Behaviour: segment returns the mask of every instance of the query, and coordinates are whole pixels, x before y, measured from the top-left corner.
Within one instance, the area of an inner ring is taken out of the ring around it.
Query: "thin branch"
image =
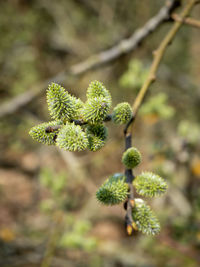
[[[131,235],[133,231],[133,227],[132,226],[133,222],[132,215],[132,211],[134,204],[134,191],[133,187],[132,182],[134,178],[134,176],[132,170],[133,169],[125,169],[126,183],[128,184],[129,188],[128,199],[125,206],[126,211],[125,220],[125,226],[128,234]],[[125,132],[125,150],[129,149],[132,145],[132,138],[131,134],[126,134]]]
[[[87,71],[93,69],[110,62],[118,58],[122,55],[128,53],[132,51],[140,45],[143,40],[150,34],[157,29],[158,26],[164,22],[170,19],[172,11],[180,5],[180,1],[174,0],[176,1],[167,1],[166,5],[160,9],[160,10],[157,15],[153,17],[141,28],[135,31],[130,38],[122,40],[120,43],[107,50],[100,53],[92,56],[90,57],[86,60],[78,64],[74,65],[71,69],[72,73],[76,75],[82,74],[82,73]]]
[[[180,15],[181,21],[179,21],[175,22],[171,29],[169,31],[164,38],[156,51],[154,51],[154,59],[151,66],[149,73],[149,74],[138,94],[134,102],[132,107],[133,111],[133,117],[135,118],[147,92],[150,87],[151,84],[156,80],[156,76],[158,68],[166,50],[168,46],[173,40],[176,34],[180,28],[183,23],[183,21],[188,15],[193,7],[196,3],[196,0],[189,0],[187,4],[183,10]],[[132,125],[133,127],[133,122]]]
[[[55,126],[50,126],[46,127],[45,132],[48,133],[54,132],[61,128],[63,126],[61,125],[57,125]],[[71,120],[70,122],[75,124],[76,125],[81,125],[79,126],[86,125],[88,124],[88,122],[81,120]],[[109,116],[108,114],[104,120],[104,122],[108,122],[112,120],[112,116],[110,113]]]
[[[123,40],[118,44],[109,49],[92,56],[80,63],[73,65],[69,70],[65,70],[37,85],[30,88],[29,90],[1,105],[0,110],[0,118],[7,115],[11,114],[15,112],[19,109],[25,106],[42,93],[47,84],[53,81],[62,82],[71,76],[75,76],[83,74],[90,70],[101,66],[119,58],[121,55],[129,53],[133,51],[140,45],[143,40],[153,32],[164,22],[169,20],[172,12],[180,5],[180,0],[172,0],[169,2],[168,0],[166,5],[160,9],[158,13],[153,17],[141,28],[137,30],[132,34],[130,38]]]
[[[171,17],[174,21],[183,22],[184,24],[198,28],[200,28],[200,21],[193,18],[188,17],[184,19],[183,19],[177,14],[172,14]]]

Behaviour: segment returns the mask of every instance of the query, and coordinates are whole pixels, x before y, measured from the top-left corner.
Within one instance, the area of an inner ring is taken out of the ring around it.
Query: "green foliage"
[[[143,172],[142,174],[137,176],[134,181],[133,183],[136,189],[137,193],[146,197],[157,197],[165,193],[167,189],[167,183],[164,181],[165,180],[158,175],[150,172]]]
[[[47,98],[48,108],[53,119],[60,119],[65,121],[69,121],[73,119],[76,115],[78,105],[77,104],[77,100],[76,102],[75,97],[73,97],[62,87],[58,84],[54,83],[51,83],[48,88],[47,93]]]
[[[89,144],[88,146],[91,151],[96,151],[103,147],[106,141],[107,137],[107,129],[104,125],[100,124],[96,125],[91,125],[87,126],[86,131],[86,132],[88,139]]]
[[[122,160],[123,163],[127,169],[131,169],[137,166],[141,161],[141,154],[136,148],[132,147],[128,149],[123,153]]]
[[[194,145],[199,142],[199,139],[200,127],[198,123],[192,122],[185,120],[183,120],[179,123],[178,128],[178,134],[182,137],[189,143],[193,145]]]
[[[126,182],[125,181],[126,177],[122,174],[118,174],[118,173],[108,178],[98,190],[96,193],[96,196],[99,201],[105,205],[114,205],[118,204],[122,202],[127,198],[128,190],[128,186]]]
[[[59,173],[55,175],[49,168],[43,168],[40,174],[40,183],[45,187],[49,189],[54,196],[59,195],[65,187],[67,182],[66,174],[64,173]]]
[[[101,96],[97,97],[89,98],[85,104],[83,111],[83,117],[84,121],[95,124],[103,122],[103,121],[106,117],[108,113],[110,108],[110,104],[109,100],[105,97]]]
[[[132,212],[133,221],[134,221],[139,231],[140,231],[145,234],[150,235],[155,235],[159,233],[160,231],[160,225],[158,220],[148,205],[146,205],[144,201],[141,199],[135,199],[135,205]]]
[[[126,87],[136,89],[140,88],[144,82],[148,74],[148,69],[145,68],[141,61],[134,59],[129,62],[128,70],[122,75],[119,81],[119,82],[122,87]]]
[[[144,115],[149,114],[153,114],[158,116],[159,118],[164,119],[169,119],[173,116],[175,112],[174,108],[168,105],[167,102],[168,97],[167,96],[165,93],[160,93],[152,97],[141,107],[140,112],[140,113]]]
[[[61,208],[65,205],[66,199],[69,196],[66,196],[66,189],[68,182],[67,184],[68,181],[66,173],[62,172],[56,172],[51,169],[52,168],[47,167],[41,169],[39,177],[39,181],[43,188],[45,188],[50,194],[48,197],[41,201],[40,206],[41,210],[44,212],[48,213],[54,211],[52,210],[57,210]]]
[[[71,249],[82,249],[86,251],[91,251],[95,249],[97,245],[97,243],[96,239],[92,237],[88,237],[87,235],[91,228],[91,224],[86,220],[79,220],[77,221],[73,220],[73,225],[71,230],[70,231],[66,231],[62,236],[61,240],[60,241],[60,246],[63,247]]]
[[[88,140],[86,135],[80,126],[73,123],[69,124],[68,122],[66,125],[62,127],[62,128],[59,132],[58,137],[57,135],[56,145],[65,150],[74,151],[79,151],[84,150],[87,148],[88,144]]]
[[[33,127],[31,129],[29,132],[30,136],[37,141],[44,144],[49,145],[54,145],[56,144],[55,139],[56,135],[58,134],[59,130],[57,130],[53,132],[47,133],[46,130],[47,127],[51,127],[56,126],[61,124],[61,121],[50,121],[52,122],[43,123]]]
[[[132,111],[131,107],[128,102],[124,102],[119,104],[114,108],[112,118],[114,122],[114,123],[119,124],[124,124],[126,123],[131,119],[132,115]]]

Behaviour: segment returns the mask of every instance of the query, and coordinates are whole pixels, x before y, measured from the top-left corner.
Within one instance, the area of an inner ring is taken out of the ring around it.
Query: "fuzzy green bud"
[[[100,124],[96,125],[90,125],[86,128],[86,132],[88,139],[89,144],[88,147],[91,151],[96,151],[103,147],[106,141],[107,137],[107,129],[104,125]]]
[[[110,104],[108,100],[104,97],[100,96],[100,97],[89,98],[85,104],[83,111],[83,117],[84,121],[85,121],[92,124],[101,123],[106,117],[108,113],[110,106]]]
[[[122,174],[115,174],[106,180],[96,193],[96,196],[99,201],[103,204],[106,205],[114,205],[119,204],[124,201],[127,197],[128,193],[128,185],[125,181],[126,177]]]
[[[128,123],[132,116],[132,110],[130,104],[126,102],[124,102],[119,104],[114,108],[113,113],[112,120],[113,118],[114,123],[119,124],[123,124]]]
[[[159,233],[160,231],[160,224],[157,218],[154,214],[150,207],[147,205],[145,203],[142,199],[135,199],[135,205],[132,211],[132,214],[133,220],[135,223],[139,231],[140,231],[145,234],[150,235],[155,235]]]
[[[52,128],[56,126],[61,125],[62,122],[60,121],[50,121],[52,122],[48,122],[40,124],[31,128],[29,132],[30,136],[34,139],[41,143],[49,145],[55,145],[55,143],[56,137],[59,131],[59,128],[55,129],[57,130],[47,132],[46,130],[48,127],[52,127]]]
[[[74,112],[73,119],[75,120],[82,119],[81,117],[81,113],[84,106],[84,104],[80,99],[73,96],[70,96],[70,98],[74,106]]]
[[[128,149],[123,153],[122,160],[122,162],[125,166],[127,169],[131,169],[137,166],[141,161],[141,153],[134,147],[132,147]]]
[[[75,104],[72,97],[71,96],[65,89],[58,84],[54,83],[51,83],[48,88],[47,93],[47,98],[48,108],[50,112],[50,115],[55,119],[59,119],[69,121],[74,118],[75,112]]]
[[[59,147],[69,151],[81,151],[86,149],[88,145],[88,140],[86,135],[82,130],[82,128],[78,125],[74,125],[74,123],[69,124],[68,122],[60,131],[57,137],[56,143]]]
[[[167,184],[164,179],[160,177],[160,176],[150,172],[143,172],[142,174],[137,176],[135,179],[133,183],[136,189],[137,193],[143,196],[148,197],[157,197],[165,193],[167,189]]]
[[[89,85],[88,89],[87,90],[87,97],[88,99],[96,97],[100,97],[101,96],[107,99],[107,100],[110,104],[111,107],[111,96],[109,92],[101,82],[97,81],[92,81]]]

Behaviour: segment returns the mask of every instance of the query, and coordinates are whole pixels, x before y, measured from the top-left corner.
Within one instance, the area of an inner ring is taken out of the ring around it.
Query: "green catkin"
[[[130,121],[130,120],[132,116],[132,111],[131,107],[128,102],[124,102],[119,104],[114,108],[112,118],[114,122],[114,123],[119,124],[125,124]]]
[[[77,120],[82,119],[82,115],[81,117],[83,106],[84,108],[84,104],[80,99],[73,96],[70,96],[70,98],[72,102],[73,104],[74,102],[74,117],[71,119]]]
[[[87,137],[85,133],[79,125],[74,125],[74,123],[67,123],[60,131],[57,137],[56,144],[61,148],[68,151],[80,151],[85,150],[88,146],[88,141]]]
[[[96,151],[102,148],[105,144],[107,137],[107,129],[104,125],[100,124],[96,125],[91,125],[87,126],[86,131],[86,132],[88,139],[89,144],[88,147],[91,151]]]
[[[158,220],[149,206],[145,204],[145,202],[141,199],[135,199],[135,205],[132,211],[132,214],[133,220],[135,223],[139,231],[140,231],[145,234],[150,235],[155,235],[159,233],[160,231],[160,224]]]
[[[114,205],[119,204],[124,201],[127,197],[128,193],[128,185],[125,181],[126,177],[122,174],[115,174],[106,180],[96,193],[96,196],[99,201],[100,202],[105,205]]]
[[[92,81],[89,85],[88,89],[87,90],[87,97],[88,99],[96,97],[100,97],[101,96],[105,98],[108,102],[108,103],[111,108],[111,96],[109,92],[101,82],[97,81]]]
[[[103,121],[106,117],[110,108],[109,103],[105,97],[101,96],[100,97],[96,97],[88,99],[87,102],[86,102],[82,112],[84,121],[85,121],[91,124],[97,124],[103,122]]]
[[[136,167],[141,161],[141,153],[134,147],[132,147],[128,149],[123,153],[122,160],[122,162],[125,166],[127,169],[131,169]]]
[[[58,84],[54,83],[51,83],[48,88],[47,93],[47,98],[48,108],[53,119],[60,119],[64,121],[68,121],[72,120],[75,115],[76,111],[76,104],[74,100],[70,94],[62,87]]]
[[[50,121],[52,122],[48,122],[40,124],[31,128],[29,132],[30,136],[37,141],[43,144],[50,145],[55,145],[56,143],[56,137],[59,131],[59,129],[56,130],[48,133],[46,131],[47,127],[51,127],[60,125],[63,123],[60,121]]]
[[[166,192],[168,186],[164,179],[162,178],[158,175],[151,172],[143,172],[142,174],[137,176],[134,181],[133,183],[136,189],[137,193],[143,196],[148,197],[156,197],[160,196]]]

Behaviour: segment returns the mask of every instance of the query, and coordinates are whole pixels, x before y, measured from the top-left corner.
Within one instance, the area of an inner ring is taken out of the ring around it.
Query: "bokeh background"
[[[41,145],[31,139],[28,133],[31,127],[39,123],[50,119],[47,108],[45,92],[49,81],[58,81],[72,94],[84,100],[87,87],[90,81],[97,80],[103,82],[112,95],[114,107],[118,102],[126,101],[132,104],[148,72],[152,59],[152,52],[156,49],[172,23],[168,22],[163,24],[144,40],[136,50],[120,57],[115,61],[77,76],[68,74],[71,67],[92,55],[109,48],[128,37],[159,11],[165,1],[151,0],[140,1],[126,0],[95,1],[91,0],[9,0],[0,2],[0,164],[0,267],[34,267],[63,266],[109,266],[113,267],[126,266],[146,267],[165,266],[172,267],[176,266],[191,267],[199,266],[200,230],[200,127],[199,123],[200,115],[200,74],[200,29],[184,25],[167,51],[159,69],[157,81],[152,85],[137,118],[133,133],[133,144],[142,152],[143,162],[135,171],[137,175],[143,170],[154,171],[166,179],[169,185],[167,193],[162,197],[148,202],[154,210],[159,218],[162,228],[161,233],[155,237],[148,237],[138,233],[128,238],[124,228],[124,211],[122,205],[114,207],[103,207],[95,199],[95,191],[110,174],[123,171],[121,156],[124,149],[123,127],[109,124],[109,138],[105,147],[98,152],[67,153],[56,148]],[[14,107],[16,96],[19,101],[30,100],[19,109]],[[200,7],[196,6],[192,13],[193,18],[200,18]],[[2,106],[7,103],[7,113],[3,115]]]

